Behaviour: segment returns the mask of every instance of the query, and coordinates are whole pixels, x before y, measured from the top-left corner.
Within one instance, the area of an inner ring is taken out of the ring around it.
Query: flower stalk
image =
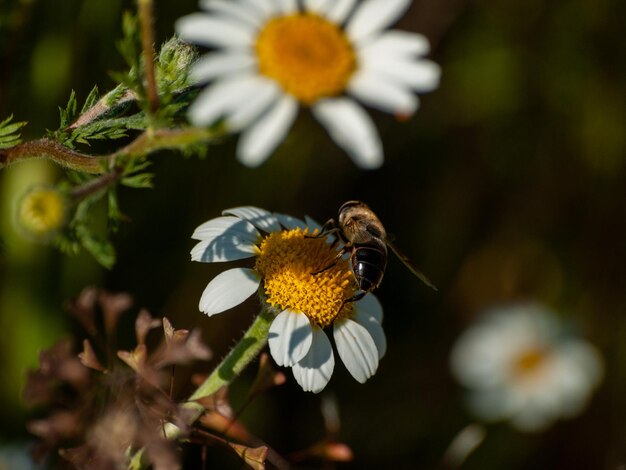
[[[259,354],[268,341],[269,331],[270,326],[276,315],[275,309],[269,305],[265,304],[257,317],[241,339],[208,378],[198,388],[189,398],[186,406],[202,398],[212,395],[225,386],[231,383]]]
[[[154,42],[153,21],[153,0],[138,0],[138,9],[141,28],[141,35],[144,75],[147,99],[149,105],[149,109],[152,114],[156,113],[159,107],[159,98],[156,84],[154,62],[154,51],[153,46]]]

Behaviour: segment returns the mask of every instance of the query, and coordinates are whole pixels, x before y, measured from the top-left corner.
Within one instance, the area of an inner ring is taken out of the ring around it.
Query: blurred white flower
[[[504,306],[493,311],[463,333],[452,350],[451,361],[452,372],[461,383],[470,389],[469,406],[475,414],[486,421],[509,420],[514,427],[523,431],[542,431],[560,417],[571,417],[582,411],[603,375],[603,362],[597,350],[590,344],[566,335],[556,316],[541,305],[529,303]]]
[[[429,43],[423,35],[386,28],[405,12],[412,0],[336,0],[199,0],[205,12],[188,15],[176,21],[176,30],[183,40],[216,49],[197,61],[192,70],[192,80],[198,83],[215,82],[201,93],[189,110],[189,120],[196,125],[209,125],[223,117],[231,130],[243,132],[238,148],[238,158],[247,166],[258,166],[269,156],[286,136],[296,117],[299,105],[310,107],[314,117],[324,125],[333,139],[363,168],[377,168],[383,163],[383,151],[379,136],[371,119],[360,105],[346,93],[371,106],[401,116],[411,116],[420,104],[414,92],[428,92],[439,86],[440,66],[422,57],[429,52]]]
[[[319,392],[327,385],[334,368],[334,356],[331,344],[323,329],[332,325],[334,339],[339,356],[353,377],[362,384],[376,372],[379,360],[385,353],[386,341],[382,327],[382,308],[375,296],[369,294],[357,302],[346,302],[357,290],[348,260],[341,259],[332,267],[317,274],[312,274],[332,264],[340,247],[329,244],[326,236],[318,237],[304,236],[317,233],[321,226],[309,218],[305,221],[282,214],[274,214],[259,208],[247,206],[225,210],[222,216],[205,222],[194,231],[192,238],[200,241],[191,251],[191,260],[203,262],[223,262],[255,257],[255,268],[232,268],[221,273],[208,284],[201,297],[199,309],[210,316],[227,310],[240,304],[260,289],[264,301],[280,311],[270,326],[269,343],[271,355],[279,365],[291,367],[296,380],[305,391]]]

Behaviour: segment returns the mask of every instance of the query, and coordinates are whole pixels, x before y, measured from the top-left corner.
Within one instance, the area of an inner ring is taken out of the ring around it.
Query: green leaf
[[[97,84],[91,91],[85,101],[81,110],[81,115],[87,111],[91,108],[97,103],[99,98],[99,94]]]
[[[28,123],[24,122],[12,122],[13,116],[11,115],[0,123],[0,149],[12,147],[19,144],[21,141],[19,130],[24,127]]]
[[[77,105],[76,94],[72,89],[67,105],[63,108],[59,108],[60,116],[60,129],[64,129],[70,125],[76,116]]]
[[[88,227],[84,225],[80,225],[76,227],[76,234],[81,244],[100,264],[109,269],[111,269],[115,263],[116,258],[115,249],[110,241],[97,237],[91,233]]]

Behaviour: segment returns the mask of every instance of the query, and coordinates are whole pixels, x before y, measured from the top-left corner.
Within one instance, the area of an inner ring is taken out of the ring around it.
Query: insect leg
[[[339,260],[344,254],[347,250],[345,246],[337,253],[337,254],[331,263],[327,266],[320,270],[311,273],[312,275],[316,275],[326,271],[336,265]]]
[[[352,302],[356,302],[360,300],[366,295],[368,294],[368,291],[362,291],[348,299],[344,299],[344,300],[339,311],[341,311],[346,304]]]

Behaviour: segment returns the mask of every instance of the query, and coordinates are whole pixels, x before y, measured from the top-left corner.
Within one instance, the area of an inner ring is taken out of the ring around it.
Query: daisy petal
[[[203,83],[225,75],[243,72],[250,70],[255,66],[256,60],[252,55],[244,51],[228,51],[226,52],[217,52],[206,54],[193,64],[190,74],[190,79],[195,83]]]
[[[253,95],[247,101],[245,106],[241,106],[226,117],[230,130],[237,131],[246,128],[269,108],[279,99],[281,91],[279,87],[275,81],[258,77],[263,79],[263,81]]]
[[[385,81],[384,77],[388,77],[398,84],[410,87],[416,91],[423,92],[428,92],[433,90],[438,87],[441,75],[441,70],[439,65],[429,60],[424,59],[417,61],[410,59],[379,55],[377,56],[370,55],[362,59],[363,66],[360,72],[363,75],[378,75],[381,82]]]
[[[271,354],[278,365],[283,366],[291,367],[303,358],[309,352],[313,338],[312,327],[310,321],[304,314],[290,310],[283,310],[273,321],[270,327],[269,334],[269,345]]]
[[[380,167],[383,161],[383,154],[382,145],[377,131],[371,119],[363,109],[351,99],[343,98],[321,100],[313,106],[312,111],[314,115],[327,129],[334,141],[344,149],[361,168],[372,169]]]
[[[215,262],[225,262],[248,258],[253,256],[258,253],[258,249],[255,244],[249,243],[241,243],[235,238],[228,236],[218,236],[213,239],[203,240],[196,244],[191,251],[191,261],[206,262],[210,263]]]
[[[296,0],[275,0],[276,3],[280,11],[281,12],[285,14],[290,14],[296,12],[298,8]]]
[[[357,0],[335,0],[328,3],[326,10],[326,17],[330,20],[338,24],[342,24],[350,14],[352,11]]]
[[[203,293],[200,300],[199,307],[200,311],[210,316],[217,314],[234,307],[240,304],[252,295],[258,288],[260,281],[257,275],[252,269],[244,268],[235,268],[223,272],[218,275],[208,284]]]
[[[409,6],[412,0],[365,0],[356,11],[346,28],[346,33],[351,40],[357,43],[362,41],[371,35],[381,31],[399,19]]]
[[[235,110],[241,107],[246,103],[250,96],[254,96],[255,92],[261,87],[264,79],[260,77],[249,74],[235,76],[225,78],[206,88],[200,94],[190,107],[188,113],[189,120],[196,125],[202,126],[211,124],[227,112]]]
[[[378,366],[378,351],[375,343],[366,328],[354,321],[349,319],[342,319],[335,322],[333,330],[333,334],[335,341],[338,353],[347,369],[358,382],[363,383],[369,378],[375,374]]]
[[[278,13],[277,7],[272,0],[243,0],[248,4],[257,11],[260,15],[261,19],[265,19]]]
[[[215,17],[202,13],[194,13],[183,17],[176,21],[175,29],[181,38],[186,41],[203,46],[213,47],[236,48],[250,48],[254,42],[254,28],[245,24],[223,18]]]
[[[226,0],[200,0],[200,7],[209,12],[223,13],[233,18],[250,24],[257,27],[261,25],[262,21],[252,12],[239,2]]]
[[[411,116],[417,109],[419,104],[418,98],[404,87],[398,85],[382,76],[376,76],[375,74],[361,71],[356,73],[350,81],[348,91],[364,103],[389,113]]]
[[[359,55],[366,56],[371,55],[394,56],[422,56],[428,54],[430,50],[429,42],[426,37],[420,34],[398,30],[391,30],[383,33],[378,37],[365,45],[359,49]]]
[[[298,102],[291,96],[285,95],[254,125],[243,133],[238,146],[238,158],[244,164],[251,167],[255,167],[261,164],[275,149],[284,138],[288,132],[296,116],[298,108]]]
[[[318,232],[322,230],[322,225],[320,224],[314,219],[307,215],[305,215],[305,220],[306,224],[309,228],[309,231],[312,232],[317,228]]]
[[[218,262],[238,260],[254,256],[258,251],[256,244],[259,234],[253,225],[236,217],[220,217],[204,223],[195,230],[192,237],[201,240],[191,251],[191,261],[210,262]]]
[[[382,326],[374,317],[363,310],[356,307],[352,319],[366,329],[374,341],[378,352],[378,358],[381,359],[385,355],[387,347],[386,338]]]
[[[212,219],[202,224],[195,229],[191,237],[192,239],[201,240],[212,240],[220,236],[232,237],[240,242],[251,243],[255,243],[259,234],[252,224],[240,218],[226,216]]]
[[[297,228],[303,229],[307,228],[307,223],[295,217],[286,214],[278,213],[273,213],[278,219],[281,225],[285,228],[289,230]]]
[[[225,215],[232,215],[248,221],[258,228],[266,232],[277,232],[281,230],[279,222],[275,215],[264,209],[252,206],[243,206],[224,210],[222,213]]]
[[[326,11],[329,5],[329,0],[304,0],[304,7],[305,11],[310,12],[321,14],[323,15]]]
[[[377,297],[373,294],[368,294],[359,301],[355,303],[355,308],[359,311],[361,311],[370,316],[380,323],[382,323],[383,319],[383,309],[381,304]]]
[[[306,356],[292,367],[294,377],[303,390],[318,393],[323,390],[331,378],[335,363],[331,343],[322,329],[316,326],[312,326],[312,341],[311,346]]]

